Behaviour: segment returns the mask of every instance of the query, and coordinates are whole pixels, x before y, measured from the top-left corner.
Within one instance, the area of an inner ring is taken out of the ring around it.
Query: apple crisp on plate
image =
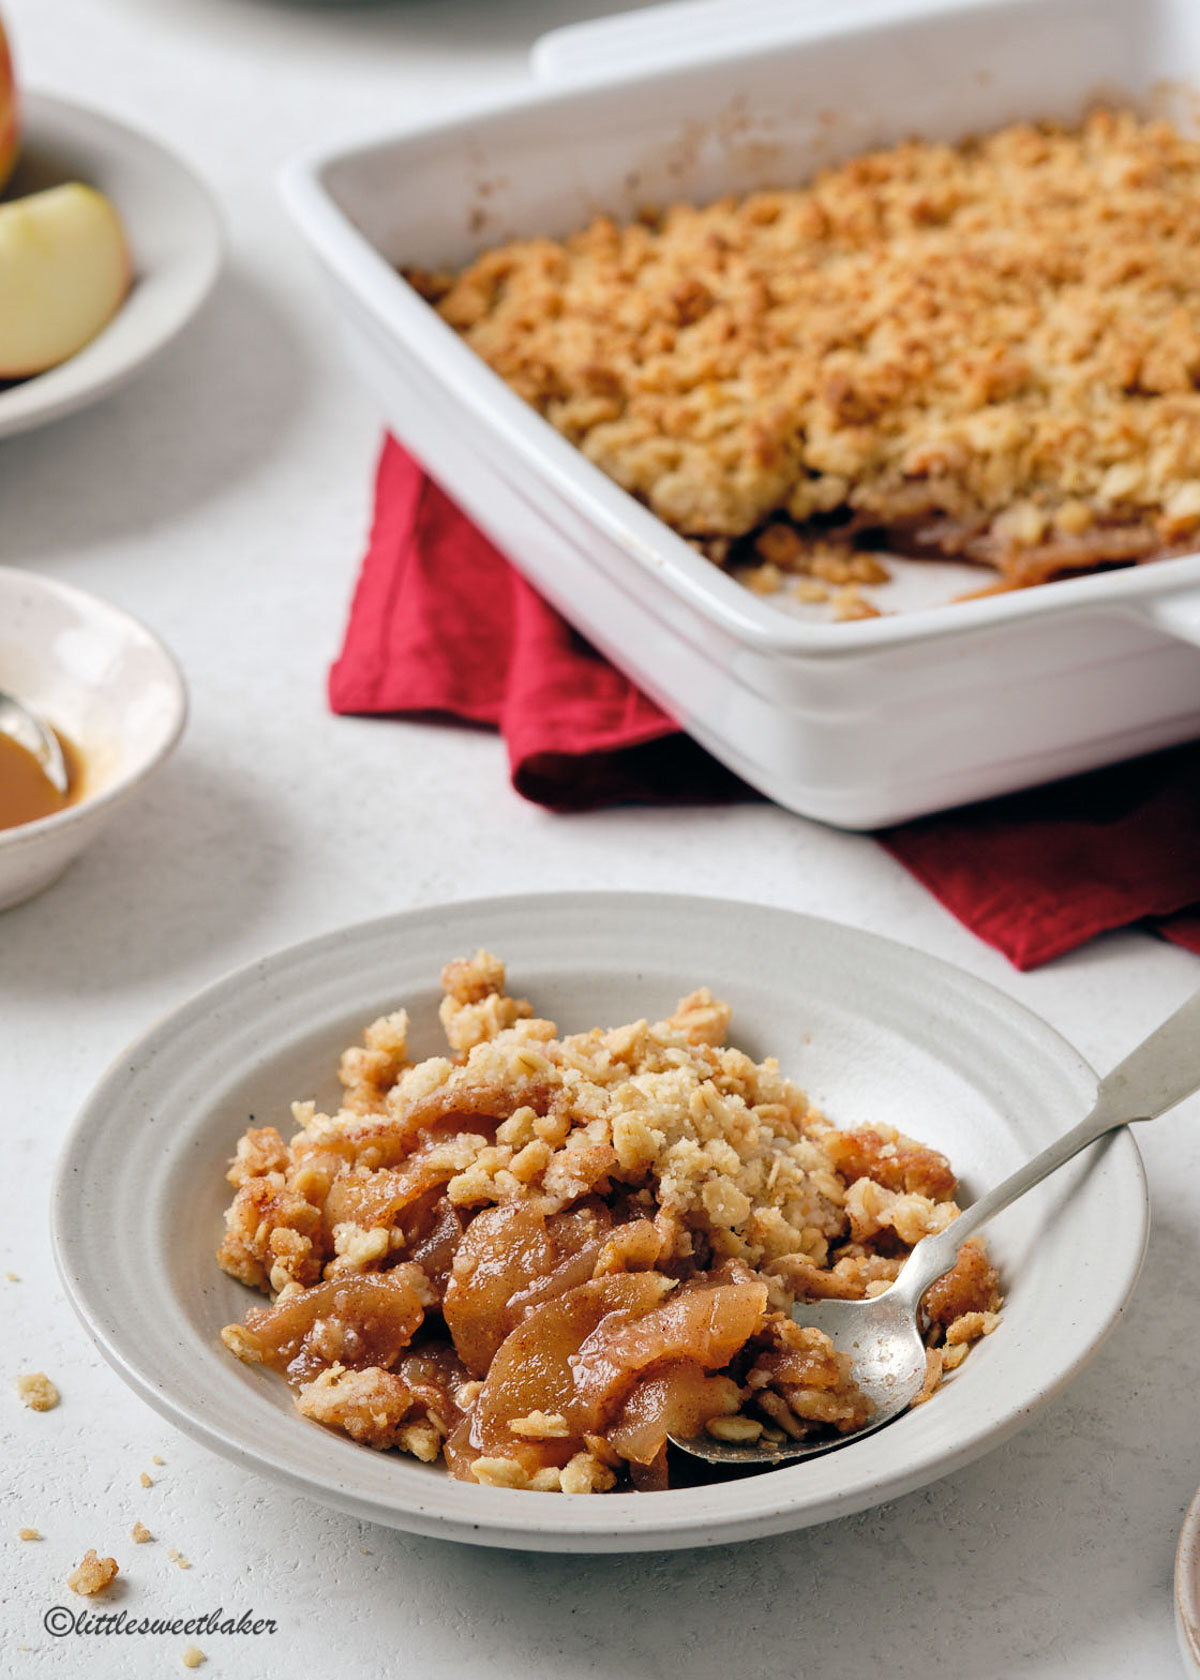
[[[1200,145],[1164,123],[1101,108],[1076,128],[1019,124],[956,146],[912,140],[826,169],[800,190],[765,191],[696,208],[680,203],[621,227],[603,216],[567,240],[526,239],[487,252],[460,273],[408,273],[408,278],[493,369],[597,465],[715,560],[748,567],[756,587],[799,572],[806,598],[881,580],[871,550],[978,562],[993,569],[990,588],[1017,588],[1101,566],[1143,562],[1191,548],[1200,522]]]
[[[821,1116],[770,1059],[758,1064],[726,1042],[730,1010],[703,989],[684,999],[669,1018],[564,1036],[506,991],[504,964],[485,951],[445,967],[441,1016],[451,1054],[412,1062],[404,1011],[378,1019],[340,1060],[343,1106],[333,1115],[297,1103],[291,1142],[270,1125],[246,1131],[228,1177],[236,1188],[218,1258],[227,1272],[275,1298],[222,1332],[237,1357],[286,1374],[300,1413],[370,1446],[443,1461],[457,1479],[511,1488],[574,1492],[667,1488],[669,1432],[745,1440],[852,1431],[867,1421],[867,1404],[829,1340],[789,1316],[795,1300],[877,1294],[894,1279],[912,1245],[956,1216],[954,1175],[943,1156],[883,1126],[840,1131]],[[930,1354],[927,1393],[997,1321],[998,1276],[974,1238],[924,1300]]]

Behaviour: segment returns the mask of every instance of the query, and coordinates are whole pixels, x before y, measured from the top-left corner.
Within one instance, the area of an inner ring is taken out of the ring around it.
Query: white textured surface
[[[316,280],[275,204],[275,166],[315,136],[349,134],[523,73],[527,44],[540,29],[602,9],[579,0],[414,0],[330,11],[263,0],[4,0],[28,81],[108,108],[178,148],[221,198],[230,238],[229,268],[204,316],[139,380],[91,412],[0,447],[0,556],[103,594],[144,618],[180,657],[195,703],[188,736],[133,818],[114,827],[50,894],[0,918],[0,1113],[8,1194],[0,1236],[4,1347],[0,1405],[0,1667],[6,1676],[178,1673],[187,1637],[48,1637],[42,1614],[71,1598],[63,1578],[89,1545],[117,1556],[124,1574],[110,1608],[159,1618],[251,1609],[278,1622],[274,1636],[197,1636],[214,1680],[394,1673],[438,1680],[555,1680],[886,1673],[915,1680],[936,1665],[967,1680],[1173,1680],[1180,1671],[1172,1624],[1171,1565],[1180,1520],[1200,1476],[1200,1357],[1194,1287],[1200,1208],[1200,1104],[1193,1102],[1140,1134],[1156,1206],[1147,1265],[1127,1320],[1077,1385],[1003,1448],[940,1484],[874,1512],[797,1535],[704,1554],[592,1560],[491,1553],[388,1534],[283,1496],[191,1445],[132,1397],[92,1351],[51,1276],[45,1208],[57,1140],[103,1068],[154,1016],[237,962],[351,920],[444,898],[577,885],[673,889],[770,899],[889,934],[962,964],[1041,1012],[1100,1067],[1113,1062],[1200,981],[1200,962],[1137,933],[1112,937],[1041,973],[1022,977],[959,928],[869,840],[832,833],[768,807],[551,818],[510,793],[502,747],[486,733],[328,717],[323,672],[337,647],[365,524],[379,419],[342,364]],[[41,1416],[18,1406],[7,1377],[45,1369],[62,1388],[62,1406]],[[158,1538],[140,1548],[127,1538],[138,1517]],[[25,1523],[43,1531],[40,1544],[15,1539]],[[182,1573],[166,1557],[174,1546],[193,1564]]]

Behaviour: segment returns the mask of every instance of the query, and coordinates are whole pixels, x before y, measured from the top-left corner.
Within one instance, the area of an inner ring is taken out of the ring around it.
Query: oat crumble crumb
[[[153,1486],[152,1478],[147,1473],[142,1471],[139,1478],[140,1484],[143,1488],[149,1488]]]
[[[39,1531],[35,1528],[29,1527],[23,1527],[18,1532],[18,1538],[24,1541],[40,1541],[43,1537]]]
[[[119,1573],[119,1567],[112,1557],[100,1558],[94,1548],[88,1550],[80,1564],[67,1578],[67,1585],[72,1591],[84,1596],[93,1596],[105,1590]]]
[[[569,1437],[571,1430],[566,1418],[560,1413],[547,1413],[536,1410],[524,1417],[511,1419],[508,1425],[510,1431],[514,1434],[530,1440],[537,1440]]]
[[[205,1655],[197,1646],[189,1645],[183,1654],[181,1660],[184,1666],[190,1669],[196,1669],[207,1660]]]
[[[856,584],[851,583],[836,592],[832,598],[832,614],[835,621],[844,622],[881,616],[878,608],[861,594]]]
[[[706,1432],[718,1441],[734,1443],[751,1443],[758,1440],[764,1434],[764,1424],[751,1418],[739,1416],[727,1416],[710,1419],[706,1426]]]
[[[152,1541],[154,1537],[151,1533],[140,1521],[136,1521],[131,1532],[131,1537],[135,1543],[142,1544]]]
[[[17,1392],[24,1405],[30,1409],[41,1412],[47,1411],[57,1406],[60,1399],[59,1392],[52,1381],[42,1371],[20,1375],[16,1380]]]
[[[1000,1322],[999,1314],[993,1311],[980,1311],[976,1310],[964,1313],[952,1321],[946,1331],[946,1342],[948,1346],[962,1345],[991,1334]]]
[[[561,1492],[579,1494],[610,1491],[614,1486],[616,1481],[615,1473],[588,1450],[575,1455],[561,1471],[560,1480]]]
[[[486,1486],[517,1489],[529,1487],[530,1478],[520,1463],[513,1459],[502,1456],[482,1456],[475,1459],[471,1466],[472,1475],[476,1481]]]

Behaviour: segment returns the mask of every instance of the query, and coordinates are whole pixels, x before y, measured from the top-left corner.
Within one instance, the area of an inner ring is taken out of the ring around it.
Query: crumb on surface
[[[153,1486],[153,1480],[146,1472],[142,1472],[139,1477],[140,1485],[144,1488],[149,1488]]]
[[[184,1652],[181,1659],[184,1666],[190,1669],[195,1669],[207,1660],[205,1655],[197,1646],[189,1645]]]
[[[30,1409],[41,1412],[50,1410],[57,1406],[60,1400],[59,1392],[53,1382],[42,1372],[21,1374],[16,1380],[17,1392],[24,1405]]]
[[[143,1544],[153,1540],[153,1534],[139,1521],[135,1522],[131,1534],[132,1540],[138,1544]]]
[[[24,1541],[40,1541],[43,1537],[39,1531],[35,1528],[29,1527],[22,1527],[18,1532],[18,1538]]]
[[[84,1596],[92,1596],[104,1591],[119,1574],[119,1567],[112,1557],[99,1557],[95,1549],[91,1548],[86,1553],[80,1564],[67,1578],[67,1585],[72,1591]]]
[[[156,1453],[152,1455],[152,1462],[157,1466],[161,1466],[165,1464],[165,1460],[158,1454]]]

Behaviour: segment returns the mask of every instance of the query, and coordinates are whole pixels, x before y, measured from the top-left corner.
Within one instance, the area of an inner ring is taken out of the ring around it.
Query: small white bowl
[[[82,762],[82,787],[74,802],[51,816],[0,831],[0,911],[26,900],[55,880],[167,757],[181,734],[188,709],[182,676],[170,653],[145,627],[124,612],[73,587],[24,571],[0,566],[0,689],[32,707],[76,746]]]

